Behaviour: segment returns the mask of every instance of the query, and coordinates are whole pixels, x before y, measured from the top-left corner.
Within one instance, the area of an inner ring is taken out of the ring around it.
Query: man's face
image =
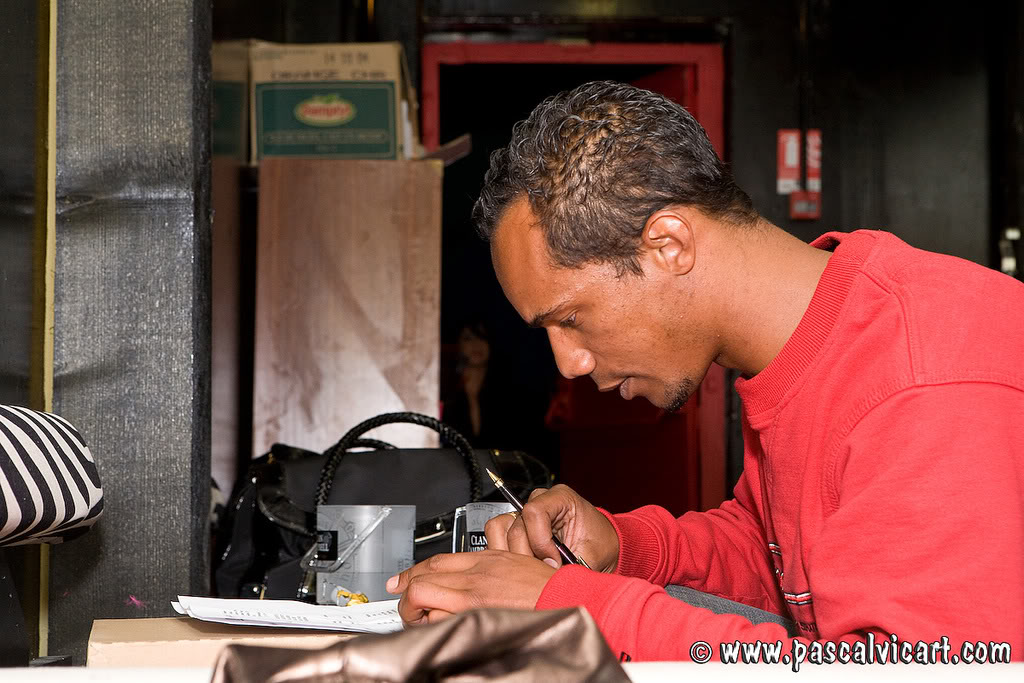
[[[625,399],[642,395],[656,406],[673,411],[679,409],[701,381],[715,355],[711,342],[700,334],[693,308],[673,285],[673,278],[641,260],[646,276],[617,275],[612,264],[590,264],[572,270],[552,264],[544,237],[525,198],[511,204],[501,219],[491,241],[492,262],[505,294],[525,322],[545,328],[560,372],[569,379],[589,374],[602,391],[618,390]]]

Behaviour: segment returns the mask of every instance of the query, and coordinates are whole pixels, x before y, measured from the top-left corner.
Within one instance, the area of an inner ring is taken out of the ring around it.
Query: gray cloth
[[[593,619],[584,608],[534,611],[502,609],[487,609],[465,612],[440,622],[388,634],[367,634],[318,650],[272,648],[230,644],[220,651],[211,683],[325,683],[394,683],[410,681],[458,682],[490,680],[506,683],[532,683],[536,681],[587,681],[593,683],[630,683],[615,654],[611,651]]]
[[[797,635],[796,626],[791,620],[761,609],[755,608],[748,605],[679,585],[669,585],[664,588],[668,594],[693,606],[710,610],[716,614],[735,614],[746,618],[754,624],[769,623],[778,624],[786,628],[790,636]]]

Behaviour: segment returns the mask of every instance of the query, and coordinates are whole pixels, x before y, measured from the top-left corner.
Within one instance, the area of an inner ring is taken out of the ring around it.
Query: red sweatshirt
[[[850,234],[829,233],[812,244],[833,252],[802,321],[776,358],[754,378],[736,382],[744,406],[745,468],[731,499],[715,510],[675,517],[654,505],[610,518],[620,537],[620,554],[616,574],[601,574],[573,566],[562,567],[549,581],[536,605],[538,609],[584,605],[595,618],[613,651],[638,660],[687,660],[694,641],[708,641],[717,659],[719,642],[789,641],[784,628],[692,607],[666,594],[661,586],[678,583],[793,618],[804,641],[885,640],[894,634],[902,641],[935,641],[948,635],[954,655],[964,640],[1011,644],[1013,660],[1024,659],[1024,284],[964,260],[917,250],[886,233],[862,231]]]

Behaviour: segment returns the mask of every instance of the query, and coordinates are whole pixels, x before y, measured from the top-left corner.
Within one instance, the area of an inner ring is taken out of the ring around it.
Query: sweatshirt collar
[[[811,242],[811,246],[833,252],[820,278],[810,303],[794,332],[778,354],[761,372],[749,379],[739,378],[736,382],[736,388],[744,404],[748,416],[755,416],[778,405],[813,361],[825,343],[835,324],[855,277],[877,240],[877,232],[859,231],[854,233],[829,232]]]

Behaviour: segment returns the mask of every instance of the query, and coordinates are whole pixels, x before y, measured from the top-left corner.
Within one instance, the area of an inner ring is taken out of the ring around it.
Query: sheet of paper
[[[177,612],[200,620],[229,624],[319,629],[365,633],[390,633],[402,630],[402,623],[397,611],[398,600],[379,601],[345,607],[309,604],[296,601],[280,600],[229,599],[186,596],[178,596],[178,601],[171,604]]]

